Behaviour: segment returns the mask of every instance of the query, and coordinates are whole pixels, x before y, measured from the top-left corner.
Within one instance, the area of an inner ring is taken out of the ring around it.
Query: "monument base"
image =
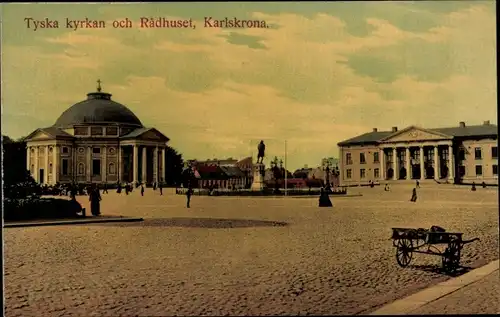
[[[265,166],[265,165],[261,163],[256,163],[258,164],[254,164],[253,170],[253,182],[251,186],[251,190],[254,191],[260,191],[264,190],[265,186],[264,182]]]

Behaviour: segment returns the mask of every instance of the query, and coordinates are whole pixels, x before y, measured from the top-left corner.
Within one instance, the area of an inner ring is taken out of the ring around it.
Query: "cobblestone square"
[[[193,196],[191,209],[185,208],[185,197],[174,195],[171,190],[160,197],[159,191],[147,190],[143,198],[137,189],[129,196],[114,193],[104,194],[101,210],[105,214],[142,217],[146,220],[141,223],[103,224],[4,229],[6,316],[107,316],[222,315],[359,314],[368,313],[385,304],[448,278],[435,270],[441,263],[440,258],[417,254],[409,268],[402,269],[397,265],[391,240],[391,227],[428,227],[438,224],[449,231],[464,232],[464,239],[479,237],[480,241],[465,246],[462,255],[462,266],[477,267],[498,258],[498,190],[479,188],[475,193],[466,187],[442,186],[422,187],[417,203],[410,203],[411,185],[399,185],[386,192],[381,188],[352,188],[350,192],[362,192],[362,197],[332,197],[334,208],[317,208],[317,198],[238,198]],[[87,197],[78,197],[84,207],[89,208]]]

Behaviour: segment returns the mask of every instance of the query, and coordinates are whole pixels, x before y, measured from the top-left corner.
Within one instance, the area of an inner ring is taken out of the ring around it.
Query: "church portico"
[[[38,129],[25,138],[27,145],[27,167],[36,182],[44,184],[69,183],[123,183],[130,182],[150,184],[154,182],[164,181],[166,176],[165,163],[166,146],[169,139],[156,129],[144,127],[138,118],[126,107],[111,100],[111,94],[101,92],[99,80],[97,92],[87,94],[88,99],[74,105],[64,112],[52,127]]]

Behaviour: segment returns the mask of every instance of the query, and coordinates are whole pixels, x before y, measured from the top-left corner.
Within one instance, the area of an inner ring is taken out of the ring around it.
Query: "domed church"
[[[164,135],[156,129],[144,127],[138,117],[125,106],[111,99],[112,95],[101,91],[101,81],[97,80],[97,92],[87,93],[87,99],[75,104],[62,113],[53,126],[45,128],[39,128],[25,138],[27,145],[27,168],[38,183],[45,184],[68,183],[123,183],[136,182],[148,184],[155,182],[164,182],[166,173],[165,166],[165,149],[169,138]]]

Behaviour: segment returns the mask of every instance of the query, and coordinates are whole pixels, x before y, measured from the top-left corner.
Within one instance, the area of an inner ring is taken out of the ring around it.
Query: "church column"
[[[158,166],[158,158],[159,150],[158,152],[158,147],[157,145],[154,151],[154,161],[153,159],[154,165],[154,182],[158,183],[159,179]]]
[[[53,163],[52,179],[52,183],[55,184],[58,182],[59,178],[59,146],[55,145],[54,144],[53,151]]]
[[[44,181],[43,179],[44,184],[48,184],[49,166],[49,145],[45,146],[44,157],[45,155],[44,173]]]
[[[393,167],[393,180],[396,180],[397,178],[397,160],[397,156],[396,151],[397,153],[397,148],[395,147],[392,148]]]
[[[439,180],[440,178],[440,173],[439,169],[440,167],[438,151],[438,147],[436,144],[434,147],[434,179]]]
[[[380,163],[380,178],[381,180],[385,180],[385,173],[386,175],[385,168],[385,157],[384,148],[381,148],[380,151],[380,155],[379,153],[380,159],[379,157]]]
[[[396,146],[394,149],[393,147],[394,155],[394,178],[395,180],[399,179],[399,168],[400,170],[399,164],[399,160],[398,149]]]
[[[118,152],[117,150],[118,156],[118,174],[119,172],[118,178],[118,182],[120,182],[120,184],[123,180],[124,166],[124,150],[122,146],[120,145],[118,145]]]
[[[166,150],[164,146],[162,149],[162,153],[161,157],[162,175],[161,174],[162,180],[165,184],[166,182]]]
[[[449,145],[448,152],[449,159],[448,170],[449,179],[453,184],[454,182],[455,163],[453,152],[453,148],[452,145]]]
[[[102,158],[101,177],[101,181],[107,183],[107,176],[108,172],[107,161],[107,146],[104,146],[103,149]]]
[[[147,148],[145,145],[142,149],[142,177],[141,182],[145,184],[146,182],[147,184]]]
[[[39,146],[37,146],[35,147],[34,160],[34,174],[33,176],[36,182],[39,183],[40,183],[39,174]]]
[[[90,183],[92,180],[92,148],[93,147],[89,146],[87,148],[87,159],[85,172],[86,174],[86,181]]]
[[[31,151],[31,147],[27,147],[26,162],[27,170],[30,171],[30,175],[31,173],[31,164],[30,159]]]
[[[406,179],[409,180],[411,179],[411,165],[410,148],[408,147],[405,148],[406,154],[405,152],[406,174]]]
[[[424,149],[422,145],[420,147],[420,180],[425,179],[424,158]]]
[[[133,180],[134,184],[138,182],[138,166],[139,168],[138,161],[139,156],[138,154],[139,148],[138,150],[138,145],[133,145]]]

